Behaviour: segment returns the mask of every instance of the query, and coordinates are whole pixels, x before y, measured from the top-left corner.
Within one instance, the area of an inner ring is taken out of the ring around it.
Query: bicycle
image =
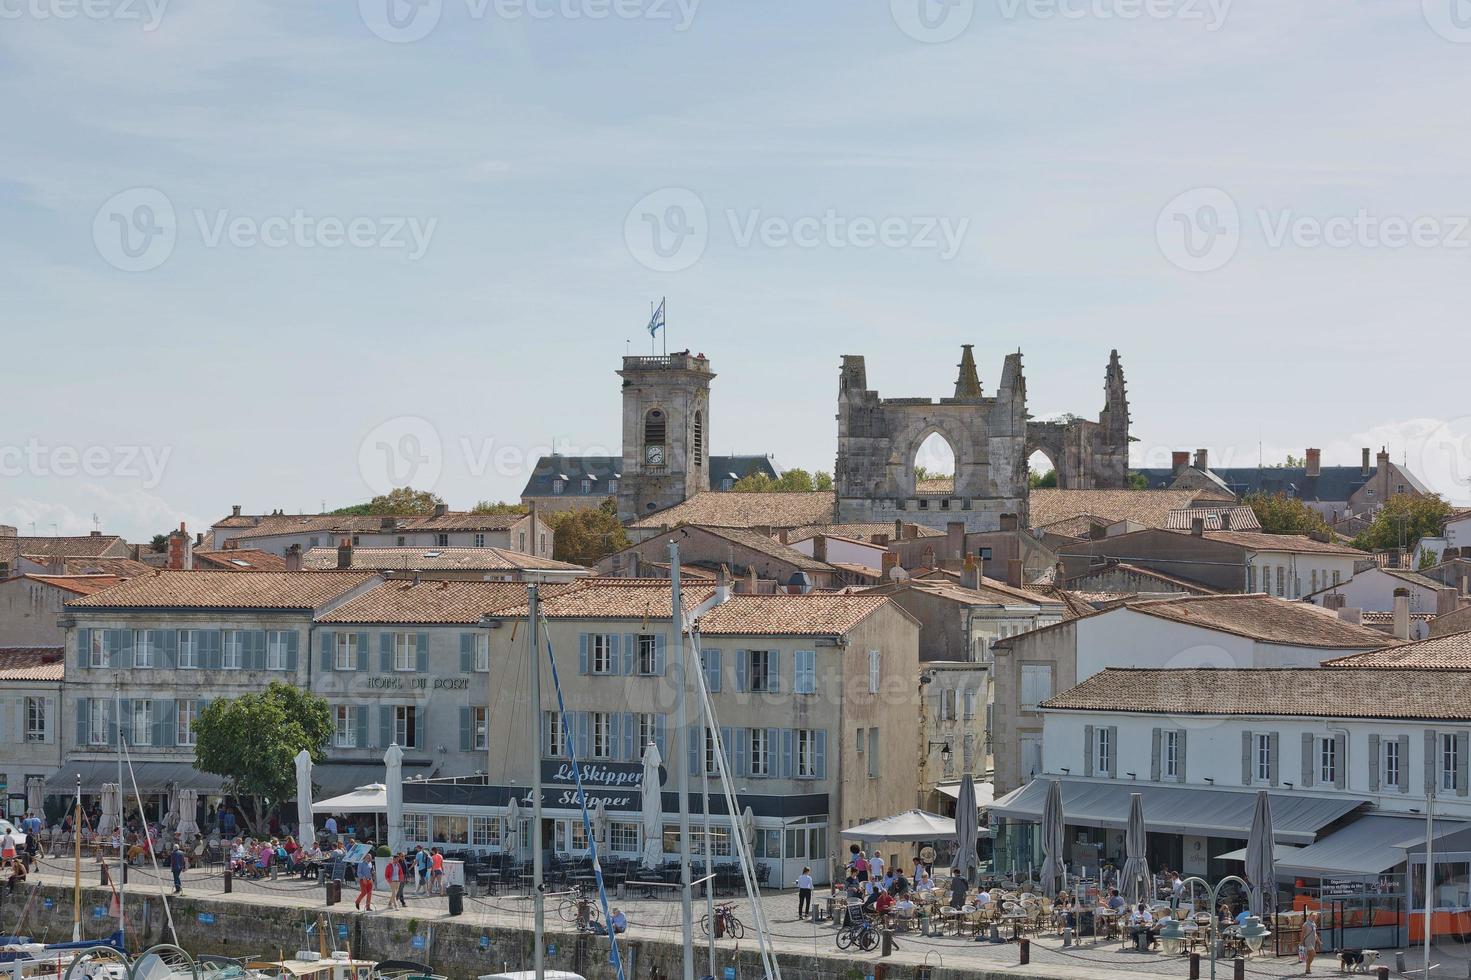
[[[838,931],[836,939],[838,949],[847,949],[854,946],[863,951],[871,951],[879,945],[881,921],[876,917],[865,917]]]
[[[743,923],[735,916],[733,904],[723,904],[716,907],[715,916],[720,925],[723,934],[739,940],[744,937],[745,932]],[[711,933],[711,923],[709,915],[703,915],[700,920],[700,924],[703,935],[708,937]]]
[[[579,906],[586,901],[580,886],[574,886],[571,896],[563,899],[559,904],[556,911],[562,921],[571,923],[577,921]]]

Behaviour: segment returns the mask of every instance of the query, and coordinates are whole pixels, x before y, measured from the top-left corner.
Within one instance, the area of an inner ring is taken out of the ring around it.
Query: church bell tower
[[[709,462],[709,389],[714,376],[705,355],[682,352],[660,356],[625,356],[619,375],[623,380],[622,477],[617,496],[620,519],[626,522],[644,517],[710,489]]]

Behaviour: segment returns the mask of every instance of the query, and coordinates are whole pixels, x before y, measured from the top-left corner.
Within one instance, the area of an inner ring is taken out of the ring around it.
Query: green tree
[[[808,492],[821,489],[832,489],[832,477],[828,473],[820,472],[815,475],[801,468],[792,468],[782,473],[780,477],[774,479],[766,474],[758,472],[747,475],[732,485],[731,492]]]
[[[834,489],[834,480],[832,474],[824,471],[817,471],[814,475],[814,489],[820,491],[830,491]]]
[[[631,542],[618,518],[616,502],[607,499],[596,509],[586,508],[550,513],[543,518],[555,531],[553,556],[556,560],[589,566],[606,556],[630,546]]]
[[[163,553],[167,551],[168,543],[168,535],[164,534],[155,534],[150,541],[150,550],[155,553]]]
[[[1245,496],[1244,503],[1251,507],[1264,532],[1278,534],[1330,534],[1330,528],[1319,513],[1314,510],[1301,500],[1279,492],[1271,495],[1257,494]]]
[[[937,471],[932,471],[921,465],[916,465],[914,469],[915,478],[916,482],[939,479],[953,479],[953,473],[941,473]]]
[[[1369,527],[1353,540],[1353,546],[1370,552],[1403,548],[1410,551],[1415,548],[1422,537],[1439,535],[1453,508],[1439,495],[1417,496],[1402,494],[1391,496],[1375,515]]]
[[[1283,462],[1274,464],[1270,464],[1269,468],[1304,468],[1306,465],[1306,457],[1296,457],[1289,453]]]
[[[1056,488],[1058,485],[1058,479],[1055,469],[1050,469],[1044,473],[1029,473],[1029,487],[1033,489],[1042,488]]]
[[[1418,566],[1419,570],[1424,570],[1432,568],[1439,563],[1439,552],[1429,549],[1425,549],[1421,555]]]
[[[274,681],[263,691],[210,702],[194,721],[196,769],[223,777],[227,792],[249,807],[244,815],[249,830],[256,832],[263,828],[263,818],[270,808],[295,796],[295,756],[304,749],[311,753],[314,762],[322,762],[334,727],[328,702],[295,685]]]
[[[417,491],[410,487],[403,487],[375,497],[366,503],[349,506],[330,512],[336,515],[361,516],[427,516],[432,514],[436,507],[444,504],[443,499],[428,491]]]
[[[1147,476],[1142,473],[1131,473],[1128,478],[1129,488],[1135,490],[1145,490],[1149,489],[1149,481]]]
[[[511,514],[525,514],[529,512],[529,507],[525,504],[506,502],[494,502],[481,500],[470,511],[474,514],[492,515]]]

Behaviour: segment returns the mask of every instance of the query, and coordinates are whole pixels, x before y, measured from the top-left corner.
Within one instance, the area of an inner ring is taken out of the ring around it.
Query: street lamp
[[[1209,897],[1208,912],[1214,921],[1220,890],[1227,882],[1235,881],[1249,891],[1250,885],[1242,877],[1231,875],[1223,878],[1214,886],[1202,878],[1195,876],[1184,879],[1183,884],[1187,886],[1197,882],[1205,888]],[[1210,980],[1215,980],[1217,955],[1220,947],[1219,924],[1214,928],[1217,934],[1213,936],[1210,945]],[[1261,942],[1269,934],[1263,928],[1263,933],[1257,943],[1256,949],[1260,950]],[[1262,928],[1258,918],[1257,927]]]
[[[1172,916],[1163,925],[1160,932],[1160,938],[1163,951],[1166,955],[1175,955],[1180,952],[1186,938],[1186,933],[1182,923]]]
[[[1242,937],[1253,954],[1259,953],[1266,938],[1270,936],[1271,932],[1265,928],[1258,916],[1249,916],[1242,927]]]

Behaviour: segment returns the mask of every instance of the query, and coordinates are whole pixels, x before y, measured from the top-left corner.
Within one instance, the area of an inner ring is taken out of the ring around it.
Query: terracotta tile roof
[[[482,572],[533,570],[588,573],[587,569],[582,566],[491,547],[471,548],[429,547],[407,548],[357,548],[352,549],[351,567],[355,569],[396,570],[454,570]],[[336,547],[308,549],[303,555],[302,567],[307,570],[332,570],[338,568],[338,553]]]
[[[1086,592],[1085,586],[1091,578],[1105,576],[1117,570],[1121,570],[1138,577],[1156,581],[1166,588],[1159,591],[1183,591],[1196,595],[1218,595],[1218,591],[1192,581],[1126,562],[1118,561],[1067,580],[1067,587]]]
[[[0,681],[62,681],[64,673],[63,647],[0,647]]]
[[[111,575],[86,575],[76,576],[41,574],[32,573],[18,577],[54,587],[78,596],[87,596],[114,586],[125,580]]]
[[[1170,511],[1189,507],[1198,500],[1214,500],[1219,496],[1218,492],[1198,490],[1147,490],[1101,489],[1074,490],[1040,488],[1030,491],[1030,519],[1032,527],[1041,527],[1082,515],[1091,515],[1113,522],[1128,520],[1149,527],[1166,527]]]
[[[701,634],[708,636],[731,635],[839,635],[847,633],[868,617],[892,602],[887,596],[865,593],[813,593],[806,595],[762,594],[734,595],[702,616],[699,623]],[[918,625],[918,621],[896,604],[891,604],[893,608]]]
[[[1448,586],[1443,583],[1412,570],[1395,568],[1380,568],[1383,572],[1409,584],[1415,585],[1435,591]]]
[[[1344,718],[1465,721],[1471,718],[1471,671],[1438,671],[1397,668],[1370,670],[1325,666],[1321,667],[1252,669],[1184,668],[1153,669],[1109,668],[1042,704],[1047,709],[1138,712],[1177,715],[1252,715]]]
[[[607,619],[668,620],[671,614],[672,602],[670,583],[666,580],[630,579],[592,579],[545,599],[540,605],[542,613],[549,619]],[[682,604],[687,613],[715,594],[714,586],[701,581],[681,588]],[[499,610],[496,615],[502,618],[524,618],[528,612],[523,602],[517,606]]]
[[[1323,665],[1350,668],[1405,668],[1451,670],[1471,670],[1471,632],[1460,632],[1325,661]]]
[[[283,609],[313,609],[375,579],[375,574],[367,572],[260,572],[249,574],[218,571],[162,571],[126,581],[105,592],[70,601],[67,609],[113,608]]]
[[[1012,588],[994,579],[983,578],[978,589],[972,589],[947,578],[911,578],[902,582],[881,584],[868,590],[867,594],[891,594],[905,588],[917,589],[957,603],[969,605],[1014,605],[1020,602],[1048,606],[1056,604],[1061,601],[1048,594]]]
[[[809,556],[763,533],[745,528],[693,525],[690,529],[697,527],[701,531],[806,571],[831,572],[832,566]]]
[[[527,588],[523,583],[470,581],[422,581],[416,584],[411,581],[396,580],[387,582],[345,603],[319,619],[321,623],[372,624],[477,625],[483,616],[519,606],[524,617]],[[542,585],[539,590],[545,599],[576,587],[568,585]]]
[[[1344,545],[1317,541],[1305,535],[1287,534],[1272,534],[1260,532],[1230,530],[1232,531],[1207,531],[1203,534],[1206,539],[1235,545],[1253,551],[1278,551],[1302,553],[1333,554],[1364,559],[1369,557],[1366,553]]]
[[[196,563],[196,568],[232,571],[286,571],[285,560],[282,556],[267,551],[248,549],[196,550],[192,553]]]
[[[1080,514],[1075,516],[1066,518],[1039,526],[1034,525],[1034,529],[1056,535],[1081,539],[1087,539],[1095,525],[1108,526],[1118,522],[1089,514]]]
[[[833,491],[795,491],[788,492],[735,493],[731,492],[702,492],[683,502],[650,515],[632,523],[632,528],[657,528],[688,524],[711,526],[748,528],[766,526],[777,528],[789,528],[831,522],[837,501]]]
[[[128,547],[127,542],[118,535],[79,535],[75,536],[20,536],[11,540],[10,553],[51,557],[96,557],[111,554],[121,555]]]
[[[954,477],[938,477],[916,481],[916,494],[925,494],[942,495],[954,493]]]
[[[1261,531],[1261,525],[1253,509],[1249,506],[1237,505],[1233,506],[1200,506],[1170,511],[1167,517],[1166,528],[1176,530],[1191,530],[1195,518],[1202,518],[1205,522],[1205,531],[1221,530],[1222,515],[1229,515],[1229,527],[1234,530],[1247,531]]]
[[[1064,621],[1069,621],[1093,613],[1096,609],[1089,602],[1085,595],[1066,589],[1054,589],[1051,594],[1062,602],[1064,606]]]
[[[788,535],[789,542],[799,541],[819,533],[849,538],[870,543],[875,535],[887,535],[892,543],[895,538],[894,523],[851,522],[834,524],[821,523],[808,525],[791,529]],[[906,528],[915,528],[919,538],[943,537],[946,532],[924,525],[905,524]]]
[[[72,575],[113,575],[124,578],[153,573],[153,566],[127,558],[109,557],[24,555],[24,557],[38,564],[48,564],[54,561],[61,560],[61,571],[56,574]]]
[[[1126,602],[1127,608],[1143,614],[1241,636],[1262,642],[1295,646],[1333,648],[1376,648],[1385,645],[1384,635],[1377,631],[1345,622],[1333,614],[1309,603],[1288,601],[1260,594],[1229,594],[1132,601]]]

